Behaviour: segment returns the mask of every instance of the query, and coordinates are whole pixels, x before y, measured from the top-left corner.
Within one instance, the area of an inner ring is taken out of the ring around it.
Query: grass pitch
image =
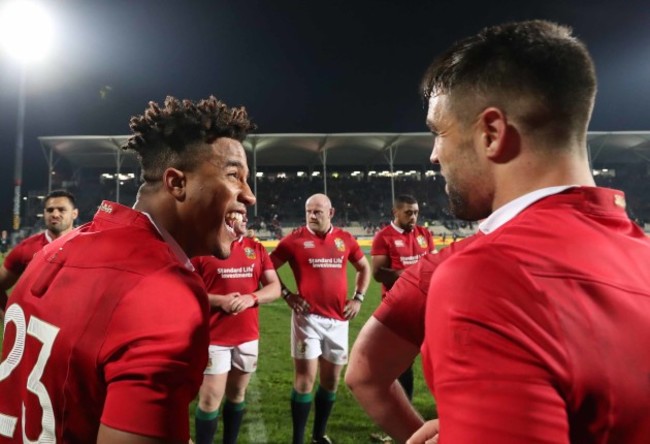
[[[283,299],[260,307],[260,353],[257,373],[253,375],[247,394],[247,411],[243,421],[239,442],[243,444],[262,444],[267,443],[278,444],[291,442],[291,432],[292,426],[289,401],[293,378],[293,368],[290,353],[290,311]],[[379,431],[358,405],[342,380],[338,392],[338,396],[328,426],[328,434],[336,444],[370,443],[369,434]],[[422,375],[421,364],[418,359],[414,365],[415,375],[415,393],[413,402],[417,409],[428,419],[435,416],[435,404],[425,385]],[[366,299],[358,316],[350,324],[350,347],[362,326],[380,302],[380,287],[373,279],[367,292]],[[296,288],[290,268],[286,265],[278,271],[282,279],[292,290]],[[348,273],[349,295],[353,292],[355,269],[348,265]],[[194,436],[194,401],[190,408],[190,425]],[[306,437],[310,437],[314,407],[306,431]],[[214,442],[221,442],[221,423]],[[0,327],[0,342],[4,328]]]

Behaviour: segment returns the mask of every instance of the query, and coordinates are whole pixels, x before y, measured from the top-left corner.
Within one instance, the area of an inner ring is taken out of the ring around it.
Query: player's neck
[[[332,226],[331,224],[328,228],[323,231],[315,231],[312,229],[311,231],[317,236],[323,238],[332,230]]]

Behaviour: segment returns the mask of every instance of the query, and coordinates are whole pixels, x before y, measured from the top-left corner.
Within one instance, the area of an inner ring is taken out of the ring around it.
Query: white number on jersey
[[[26,329],[26,322],[24,312],[18,304],[12,304],[8,309],[5,315],[5,332],[9,323],[13,321],[16,331],[15,340],[12,348],[4,361],[0,363],[0,382],[6,379],[20,363],[24,354],[25,342],[27,334],[37,339],[43,344],[34,367],[28,377],[26,384],[27,389],[38,397],[43,413],[41,422],[42,430],[36,441],[30,441],[25,434],[26,410],[24,404],[22,410],[22,434],[24,443],[56,443],[54,414],[51,400],[46,389],[41,380],[45,367],[50,356],[53,345],[60,329],[32,315]],[[13,438],[18,418],[0,413],[0,435],[9,438]]]

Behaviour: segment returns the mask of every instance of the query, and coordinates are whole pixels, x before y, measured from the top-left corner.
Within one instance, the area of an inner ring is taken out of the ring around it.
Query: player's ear
[[[187,181],[187,177],[184,172],[178,169],[174,168],[168,168],[164,171],[162,181],[163,181],[163,185],[168,192],[173,195],[176,199],[180,200],[184,200],[185,198]]]
[[[335,214],[335,210],[334,208],[330,208],[329,212],[330,218],[330,219],[333,218],[334,214]]]
[[[78,215],[78,209],[76,208],[75,207],[72,211],[72,218],[73,220],[77,219]]]
[[[513,129],[508,123],[507,117],[503,111],[496,107],[488,107],[480,113],[477,127],[479,147],[486,157],[492,161],[498,163],[504,163],[515,157],[518,152],[519,144],[513,144]]]

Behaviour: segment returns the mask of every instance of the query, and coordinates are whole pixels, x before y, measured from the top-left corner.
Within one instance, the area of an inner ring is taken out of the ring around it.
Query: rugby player
[[[44,197],[44,211],[43,215],[45,227],[45,231],[31,236],[25,239],[13,248],[5,258],[3,263],[0,267],[0,313],[4,311],[7,300],[6,291],[12,288],[31,260],[35,253],[52,241],[72,231],[74,221],[78,216],[74,195],[66,190],[54,190]]]
[[[192,259],[192,263],[206,285],[211,308],[209,358],[199,393],[199,400],[195,415],[196,444],[211,444],[216,433],[222,400],[226,397],[223,409],[223,444],[236,444],[245,408],[245,394],[251,375],[257,368],[259,342],[259,305],[274,301],[280,296],[280,282],[265,247],[253,236],[247,236],[245,206],[227,215],[239,238],[232,243],[230,258],[220,259],[214,256],[202,256]]]
[[[230,108],[214,97],[196,103],[168,97],[162,106],[151,101],[144,114],[130,119],[132,134],[124,148],[136,150],[141,163],[143,182],[133,209],[107,200],[101,204],[93,221],[56,240],[37,253],[9,297],[0,376],[0,443],[54,442],[77,443],[187,443],[189,439],[189,404],[198,392],[207,362],[208,334],[208,301],[205,287],[191,265],[189,257],[211,254],[226,259],[237,236],[226,215],[256,201],[247,183],[248,171],[246,157],[241,141],[253,127],[244,108]]]
[[[586,133],[596,94],[595,68],[586,46],[567,27],[546,21],[534,20],[490,27],[453,45],[428,68],[422,86],[428,104],[427,125],[436,135],[431,160],[440,163],[452,212],[461,220],[485,219],[478,227],[484,235],[442,263],[433,274],[427,300],[423,354],[424,373],[438,403],[440,442],[533,443],[647,443],[650,435],[650,410],[648,406],[648,377],[650,369],[650,240],[626,214],[624,193],[594,186],[586,144]],[[437,432],[426,424],[407,442],[424,443]]]
[[[395,199],[392,210],[393,218],[392,222],[374,235],[371,250],[371,261],[374,279],[382,284],[382,298],[405,269],[417,263],[426,253],[436,253],[434,242],[431,234],[426,228],[417,225],[419,210],[418,201],[411,195],[398,195]],[[398,380],[405,391],[409,400],[412,399],[414,382],[412,364],[399,376]]]
[[[331,442],[325,433],[328,419],[335,401],[341,371],[348,358],[348,321],[356,316],[360,309],[370,280],[370,267],[355,238],[349,233],[332,225],[331,221],[335,211],[328,197],[323,194],[315,194],[306,200],[306,225],[297,229],[283,238],[271,254],[271,258],[276,269],[288,261],[296,280],[298,291],[292,292],[282,283],[282,295],[292,311],[291,350],[294,361],[294,379],[291,397],[291,407],[293,426],[293,444],[302,444],[307,420],[311,407],[311,403],[315,398],[315,412],[311,443],[318,444]],[[348,261],[357,269],[354,295],[348,299],[347,266]],[[317,372],[319,373],[319,386],[314,397],[312,392]]]

